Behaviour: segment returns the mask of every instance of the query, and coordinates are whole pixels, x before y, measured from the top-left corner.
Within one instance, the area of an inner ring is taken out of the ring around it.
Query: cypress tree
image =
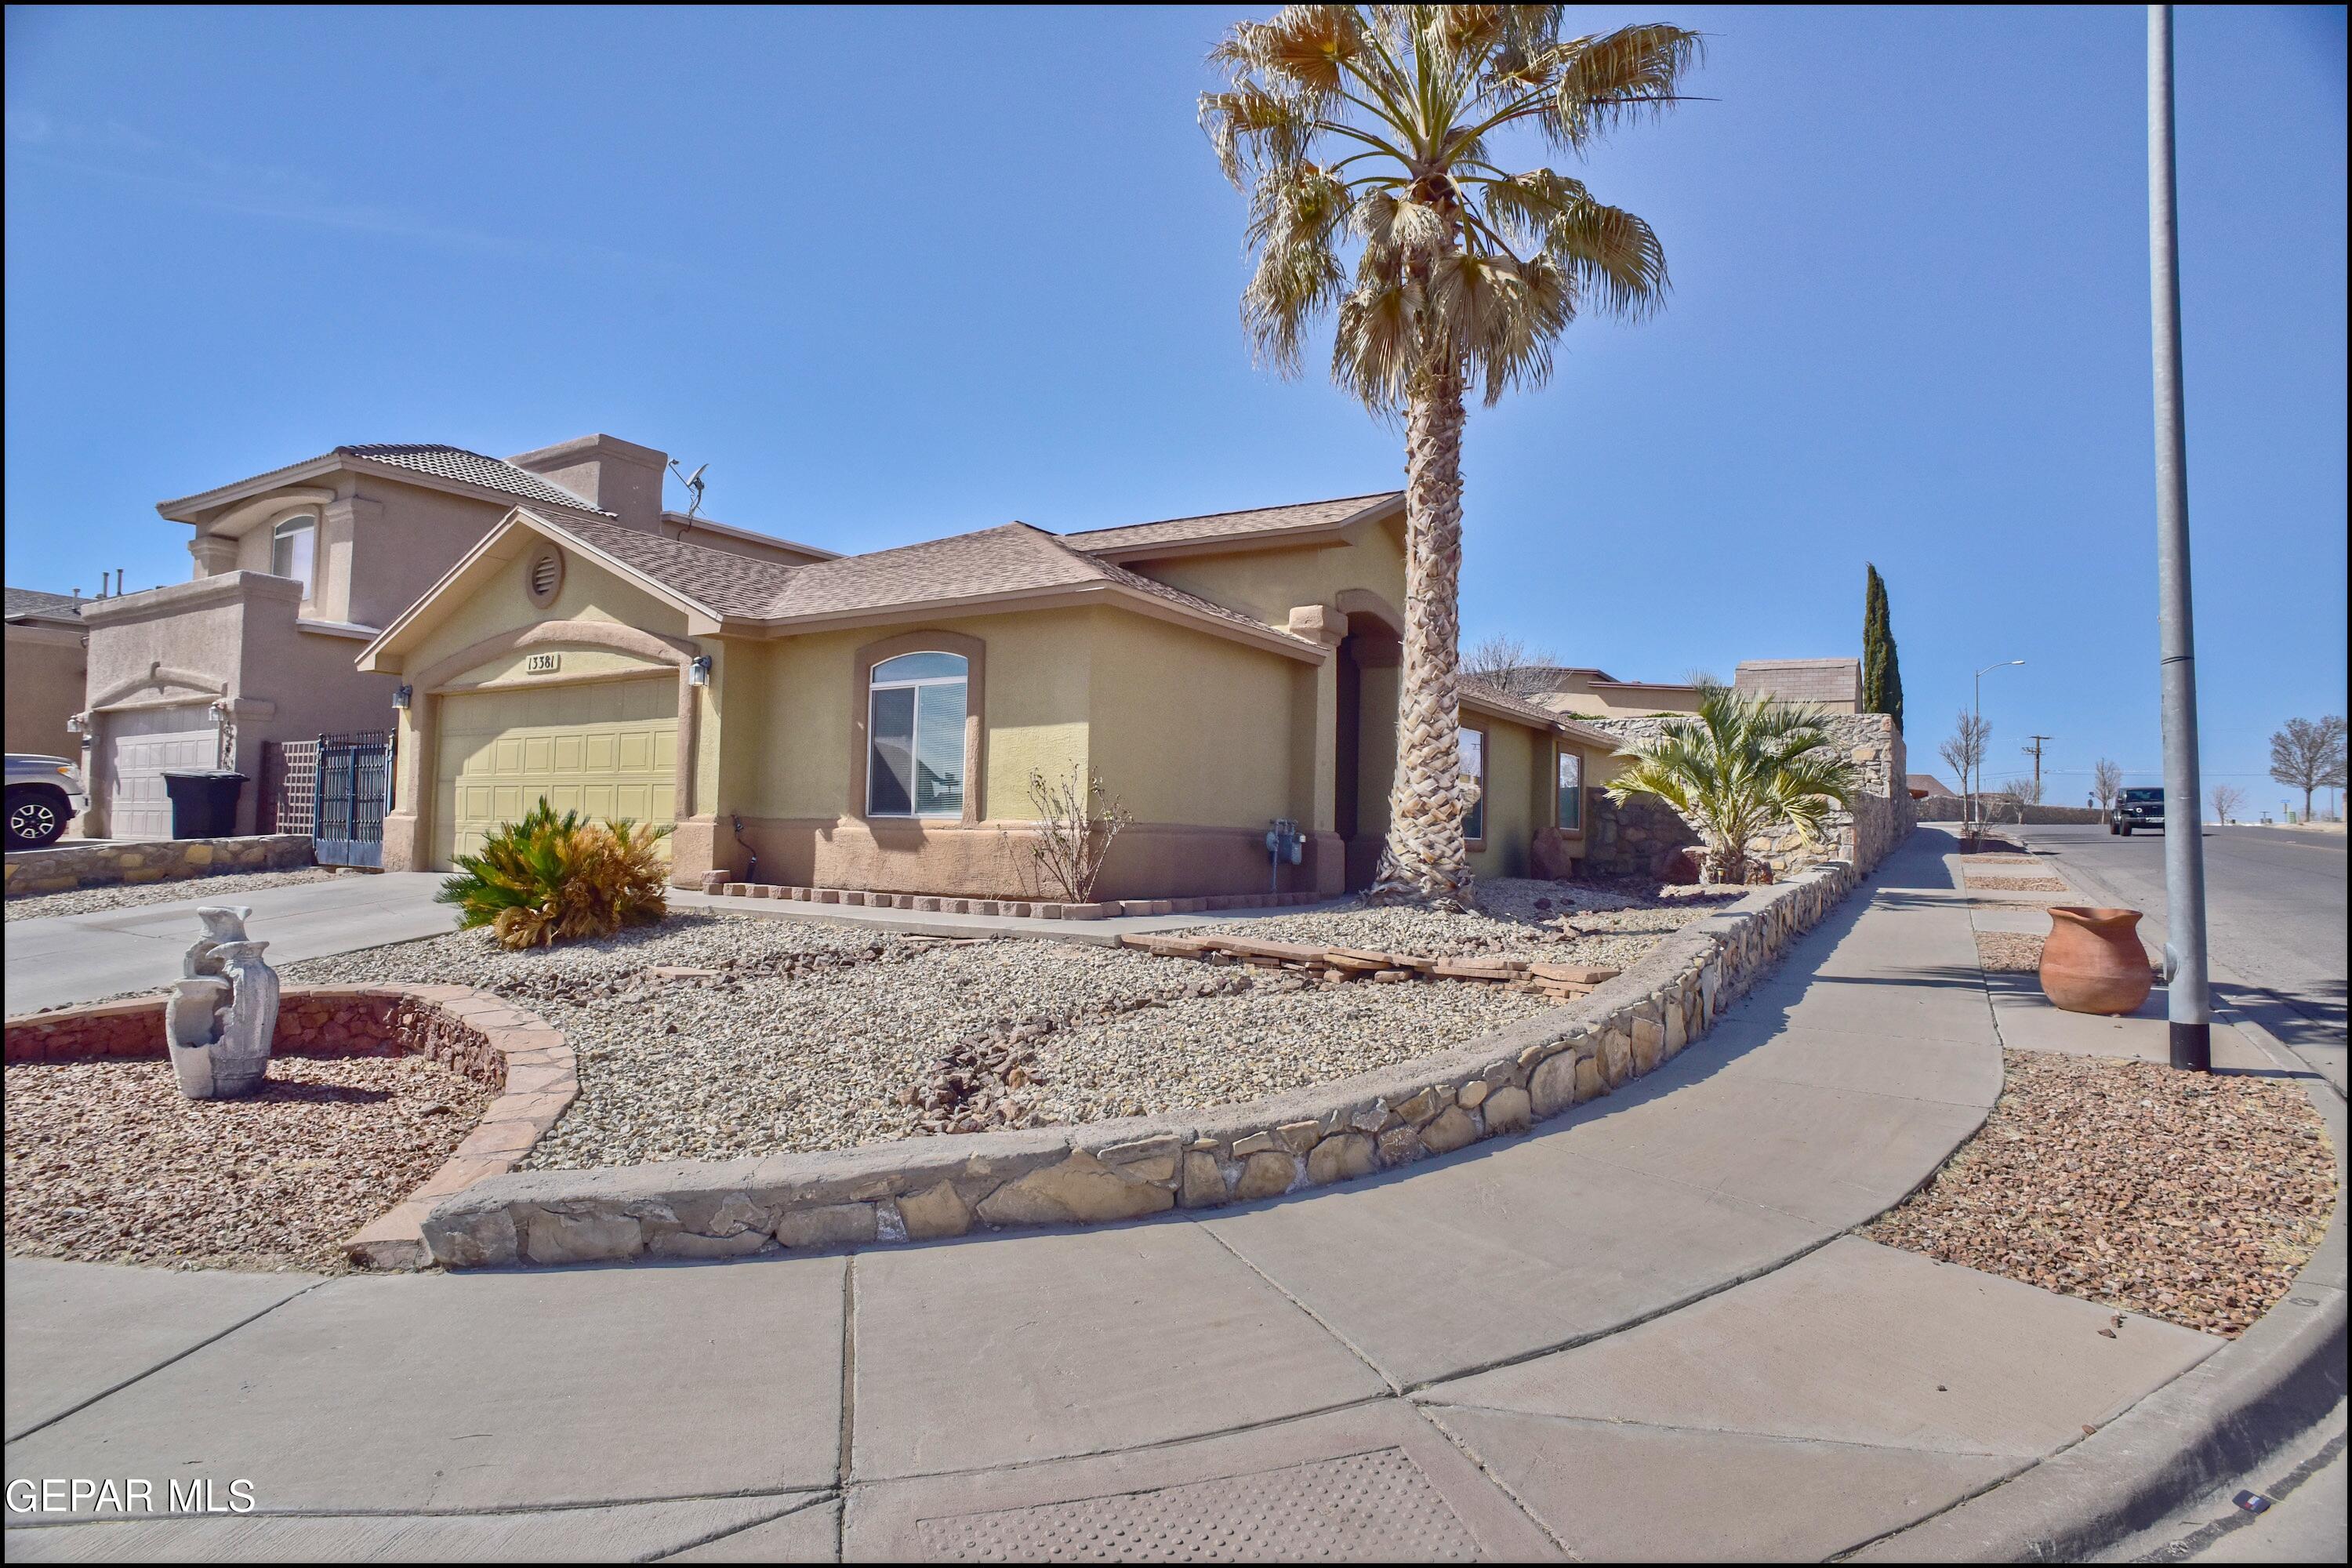
[[[1874,564],[1866,564],[1865,611],[1863,641],[1863,710],[1891,715],[1898,730],[1902,727],[1903,700],[1898,655],[1892,632],[1888,600],[1884,582]]]

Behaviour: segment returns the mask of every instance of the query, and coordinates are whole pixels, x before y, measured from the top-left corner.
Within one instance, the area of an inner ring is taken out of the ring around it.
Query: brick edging
[[[538,1016],[469,986],[416,985],[284,987],[273,1049],[312,1056],[425,1054],[498,1090],[474,1127],[424,1184],[341,1244],[347,1257],[367,1268],[421,1268],[429,1261],[421,1226],[434,1203],[487,1178],[509,1173],[577,1097],[576,1055],[562,1034]],[[5,1060],[11,1062],[163,1058],[164,997],[158,994],[46,1011],[5,1021]]]
[[[1511,1131],[1606,1093],[1670,1059],[1863,879],[1853,864],[1833,860],[1756,892],[1671,934],[1629,970],[1581,999],[1502,1028],[1446,1053],[1240,1105],[1072,1126],[920,1137],[819,1152],[494,1175],[434,1203],[422,1229],[434,1261],[448,1268],[708,1258],[957,1237],[978,1228],[1105,1222],[1261,1199],[1369,1175]]]

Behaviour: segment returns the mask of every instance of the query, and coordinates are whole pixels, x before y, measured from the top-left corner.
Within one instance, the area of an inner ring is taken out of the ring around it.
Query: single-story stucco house
[[[386,868],[441,868],[543,795],[558,806],[672,825],[673,879],[689,885],[715,868],[741,879],[754,851],[763,882],[958,896],[1036,896],[1024,843],[1034,834],[1031,778],[1091,774],[1132,814],[1095,890],[1101,898],[1177,897],[1269,890],[1335,893],[1369,883],[1382,844],[1391,773],[1404,576],[1402,494],[1392,492],[1060,534],[1022,522],[871,553],[814,561],[756,560],[539,505],[520,504],[359,654],[359,669],[399,687],[398,776],[383,846]],[[1539,829],[1549,855],[1573,857],[1612,738],[1528,702],[1465,689],[1465,748],[1486,783],[1472,825],[1475,872],[1527,875]],[[1265,837],[1275,820],[1296,821],[1305,837],[1301,864],[1271,867]]]

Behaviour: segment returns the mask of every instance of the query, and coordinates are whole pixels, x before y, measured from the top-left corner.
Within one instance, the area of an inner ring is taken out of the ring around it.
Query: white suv
[[[65,759],[49,755],[5,753],[5,785],[6,847],[12,850],[44,847],[57,841],[73,817],[89,809],[89,797],[79,767]]]

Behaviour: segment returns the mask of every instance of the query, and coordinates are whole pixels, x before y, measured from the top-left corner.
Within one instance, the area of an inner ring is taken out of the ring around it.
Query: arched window
[[[961,818],[965,794],[968,663],[964,656],[924,650],[900,655],[874,665],[870,677],[867,816]]]
[[[312,596],[317,519],[310,514],[302,514],[280,521],[273,529],[270,574],[274,575],[293,578],[302,584],[305,600]]]

